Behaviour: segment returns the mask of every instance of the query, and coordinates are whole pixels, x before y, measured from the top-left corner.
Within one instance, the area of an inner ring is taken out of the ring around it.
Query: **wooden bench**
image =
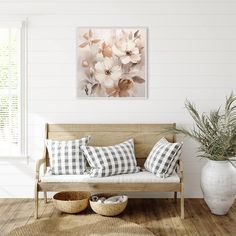
[[[135,153],[138,165],[142,167],[149,153],[154,145],[163,136],[161,133],[167,128],[175,127],[175,124],[45,124],[45,138],[48,139],[65,140],[78,139],[87,135],[91,135],[91,140],[89,145],[102,146],[114,145],[130,138],[134,138],[135,146]],[[40,168],[43,164],[43,174],[45,174],[48,166],[50,167],[48,153],[46,147],[44,147],[44,153],[42,159],[37,160],[36,169],[35,196],[35,218],[38,219],[38,198],[39,192],[44,192],[44,201],[47,202],[47,192],[69,191],[73,190],[93,192],[167,192],[174,192],[174,199],[177,200],[177,192],[180,193],[181,218],[184,219],[184,194],[183,171],[183,165],[181,160],[179,160],[177,170],[179,182],[141,183],[107,183],[95,182],[91,183],[69,182],[43,182],[40,175]],[[171,142],[175,142],[176,138],[175,135],[167,135],[166,138]]]

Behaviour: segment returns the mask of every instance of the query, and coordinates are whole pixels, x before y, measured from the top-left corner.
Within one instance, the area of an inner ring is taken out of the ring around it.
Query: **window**
[[[25,39],[25,29],[24,24],[9,23],[2,25],[0,21],[0,156],[21,156],[26,154],[25,129],[25,79],[24,81],[25,73],[24,67],[25,65],[25,49],[24,45]]]

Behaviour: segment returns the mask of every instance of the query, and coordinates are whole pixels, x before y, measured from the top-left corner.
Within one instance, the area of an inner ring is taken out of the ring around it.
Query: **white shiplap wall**
[[[30,159],[34,160],[40,157],[43,145],[43,126],[45,122],[56,123],[162,123],[175,122],[182,125],[190,125],[191,121],[184,108],[184,102],[186,98],[195,102],[203,112],[218,106],[229,92],[236,89],[236,1],[220,0],[102,0],[54,0],[48,1],[20,0],[0,0],[0,20],[19,19],[28,19],[28,142]],[[76,97],[76,90],[75,29],[80,26],[135,26],[139,27],[143,26],[148,28],[148,100],[81,100]],[[33,197],[34,162],[30,160],[30,166],[24,161],[6,159],[0,161],[0,197]],[[204,163],[196,159],[195,144],[187,139],[184,146],[183,157],[185,164],[186,197],[202,197],[199,183],[200,171]]]

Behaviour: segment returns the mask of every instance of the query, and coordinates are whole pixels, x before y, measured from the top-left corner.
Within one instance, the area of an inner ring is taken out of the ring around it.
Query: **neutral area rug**
[[[71,216],[41,220],[39,220],[31,224],[21,227],[15,229],[6,236],[53,236],[88,236],[86,235],[97,236],[103,235],[108,236],[127,236],[132,235],[141,236],[153,236],[153,233],[147,229],[137,224],[130,222],[125,221],[119,218],[105,217],[98,215],[69,215]]]

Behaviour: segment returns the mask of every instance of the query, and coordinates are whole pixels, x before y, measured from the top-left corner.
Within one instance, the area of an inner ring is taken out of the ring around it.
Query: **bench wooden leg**
[[[38,219],[38,194],[39,196],[38,189],[38,185],[36,182],[35,187],[35,219]]]
[[[174,192],[174,200],[176,204],[177,201],[177,192]]]
[[[181,219],[184,219],[184,185],[182,182],[181,184],[180,198],[180,202],[181,214]]]
[[[44,191],[44,202],[46,205],[47,201],[47,193],[48,192]]]

